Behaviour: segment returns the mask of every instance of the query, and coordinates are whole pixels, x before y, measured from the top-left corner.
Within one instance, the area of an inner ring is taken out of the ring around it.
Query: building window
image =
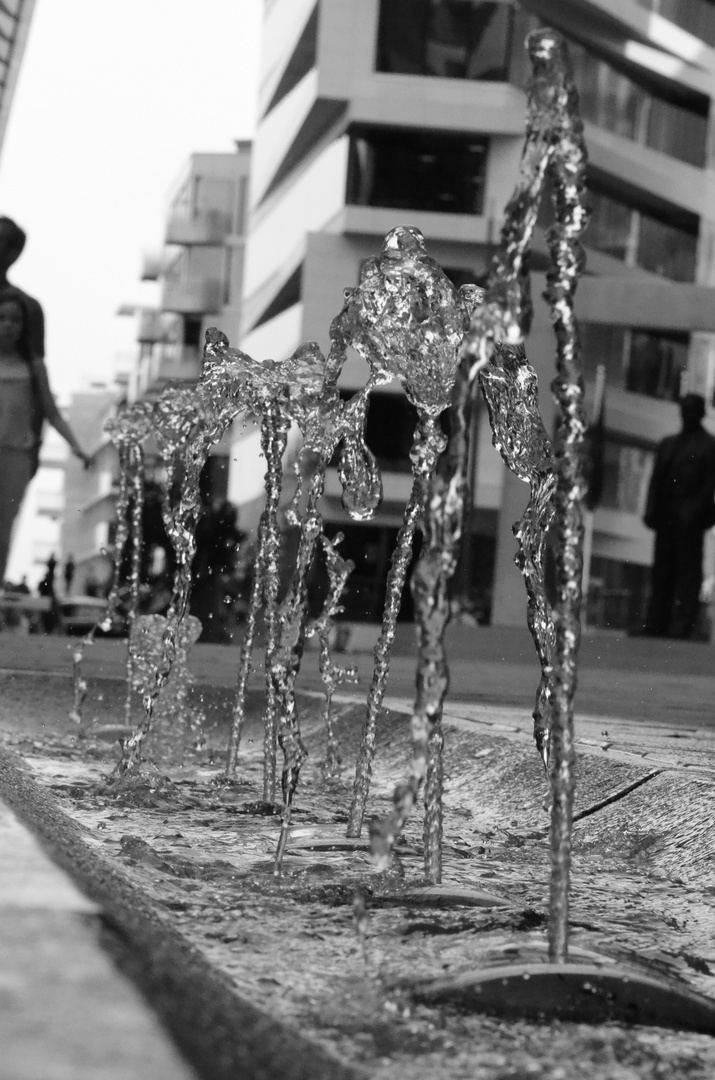
[[[378,622],[382,619],[386,590],[386,583],[399,529],[390,526],[358,525],[348,522],[339,524],[326,523],[325,532],[331,539],[339,530],[344,536],[339,548],[341,556],[354,562],[355,568],[348,578],[341,602],[343,609],[342,619],[360,622]],[[409,581],[421,549],[421,536],[417,535],[402,595],[398,618],[399,622],[411,622],[414,618],[414,608]],[[326,592],[327,578],[324,569],[317,567],[311,592],[312,607],[316,612],[321,610],[321,601]]]
[[[645,615],[650,575],[650,567],[601,557],[594,556],[591,561],[589,580],[589,592],[587,600],[587,617],[589,625],[612,629],[625,629],[642,625]]]
[[[485,173],[488,140],[466,135],[444,135],[427,131],[384,128],[353,129],[350,136],[347,202],[354,205],[448,213],[481,214],[483,210]]]
[[[412,468],[409,456],[418,420],[417,410],[402,393],[374,391],[370,395],[365,434],[365,442],[374,455],[381,471],[407,474],[411,473]],[[342,449],[338,448],[330,462],[333,467],[337,467]],[[344,400],[350,399],[354,392],[345,390],[340,392]]]
[[[584,119],[618,135],[699,167],[705,165],[707,129],[707,111],[701,114],[675,104],[648,91],[579,44],[569,41],[569,50],[574,68],[574,78],[579,94],[581,115]]]
[[[378,34],[377,70],[382,72],[494,81],[507,81],[514,38],[514,8],[508,3],[462,0],[458,4],[451,0],[381,0]]]
[[[658,330],[617,326],[607,324],[581,323],[580,328],[583,372],[586,380],[594,380],[597,366],[603,364],[606,369],[606,381],[608,385],[653,398],[670,401],[678,401],[682,376],[687,364],[689,335],[684,333],[671,333]]]
[[[698,231],[698,217],[672,207],[672,213],[661,213],[636,207],[608,192],[592,181],[590,185],[592,213],[584,239],[585,245],[610,255],[632,266],[638,266],[672,280],[692,282],[695,278]]]
[[[622,440],[610,437],[605,442],[604,458],[605,462],[604,479],[600,505],[605,508],[642,516],[645,506],[654,456],[653,450],[630,444]]]
[[[375,455],[381,470],[402,473],[411,473],[411,466],[409,455],[418,419],[415,407],[404,397],[400,394],[373,392],[370,397],[366,428],[366,443]]]
[[[201,329],[202,325],[201,318],[188,316],[184,319],[183,334],[183,344],[188,346],[197,347],[202,344],[202,340]]]
[[[678,401],[682,376],[686,367],[689,341],[689,334],[671,334],[641,330],[630,330],[630,343],[625,388],[630,391],[665,400]]]

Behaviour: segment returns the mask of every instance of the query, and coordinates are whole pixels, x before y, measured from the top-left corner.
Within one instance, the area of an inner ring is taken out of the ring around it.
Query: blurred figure
[[[39,596],[49,598],[50,606],[48,610],[41,613],[41,618],[43,633],[52,634],[59,624],[59,610],[55,590],[55,573],[57,561],[53,553],[47,561],[45,574],[38,586]]]
[[[48,421],[69,444],[74,452],[88,466],[89,459],[80,446],[68,424],[60,414],[50,388],[46,369],[41,356],[34,351],[33,336],[38,334],[23,293],[7,286],[0,290],[0,579],[4,578],[13,527],[27,487],[38,468],[44,421]],[[3,265],[3,226],[0,218],[0,272]]]
[[[678,434],[664,439],[658,446],[648,494],[644,521],[647,527],[655,531],[655,546],[651,580],[651,593],[645,629],[647,635],[692,638],[696,624],[702,580],[703,545],[704,532],[715,524],[715,439],[701,426],[706,410],[704,397],[687,393],[680,402],[682,428]]]
[[[73,582],[75,573],[75,563],[73,555],[69,554],[64,564],[63,574],[65,589],[65,595],[69,596],[71,592]]]

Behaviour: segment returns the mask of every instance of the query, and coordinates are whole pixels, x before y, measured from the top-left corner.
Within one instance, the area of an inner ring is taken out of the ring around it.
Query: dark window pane
[[[202,344],[201,337],[201,318],[187,317],[184,320],[184,325],[183,344],[191,346],[198,346]]]
[[[569,41],[569,50],[574,68],[574,78],[579,94],[581,115],[586,120],[626,138],[637,140],[640,120],[647,94],[630,79],[618,72],[578,44]]]
[[[469,136],[440,135],[429,132],[382,128],[354,130],[351,134],[347,201],[352,204],[449,213],[478,214],[482,213],[487,140]]]
[[[390,0],[381,0],[377,52],[377,70],[384,72],[492,81],[506,81],[509,76],[509,61],[512,49],[514,11],[510,4],[474,0]]]
[[[681,375],[687,364],[688,342],[688,335],[669,335],[653,331],[633,330],[631,334],[630,351],[626,379],[626,390],[665,400],[676,401],[679,396]]]
[[[601,501],[603,507],[617,510],[642,516],[645,504],[654,455],[652,450],[629,444],[607,437],[604,450],[605,470]]]
[[[650,103],[646,135],[646,144],[656,150],[698,167],[705,167],[708,118],[654,96]]]
[[[606,383],[611,386],[624,388],[624,353],[626,334],[626,328],[609,324],[581,323],[579,327],[581,343],[583,375],[588,380],[595,380],[596,370],[599,365],[604,365],[606,369]]]
[[[588,621],[590,625],[614,629],[624,629],[642,624],[645,613],[651,567],[594,556],[591,561],[588,603]]]
[[[646,145],[660,152],[700,167],[704,165],[707,131],[707,118],[653,94],[577,43],[569,41],[569,49],[574,67],[574,78],[579,93],[581,114],[584,119],[618,135]]]
[[[692,214],[681,224],[676,225],[625,202],[592,183],[590,187],[592,214],[584,239],[585,245],[610,255],[630,265],[637,266],[671,279],[681,281],[693,281],[695,276],[697,243],[697,219]]]
[[[643,268],[674,280],[692,282],[695,277],[697,241],[698,236],[641,213],[640,229],[637,262]]]
[[[379,622],[382,618],[386,589],[386,581],[397,536],[398,528],[364,525],[326,523],[325,532],[331,539],[339,531],[344,535],[338,549],[342,557],[354,561],[355,568],[348,578],[341,601],[344,611],[342,618],[351,621]],[[402,596],[398,620],[402,622],[411,622],[415,616],[409,580],[421,548],[421,535],[416,538]],[[325,571],[323,571],[322,594],[326,591]]]
[[[584,239],[585,245],[610,255],[622,261],[626,261],[632,236],[633,222],[633,209],[599,192],[591,191],[592,213]]]

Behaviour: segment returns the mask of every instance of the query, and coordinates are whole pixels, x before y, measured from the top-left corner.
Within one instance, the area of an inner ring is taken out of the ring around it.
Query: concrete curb
[[[244,1000],[227,981],[165,921],[140,890],[130,885],[85,839],[82,829],[66,815],[58,801],[31,778],[21,758],[11,751],[0,749],[0,794],[41,840],[53,860],[67,871],[89,899],[101,906],[103,919],[109,931],[107,943],[116,960],[138,984],[175,1039],[177,1045],[200,1075],[210,1080],[234,1080],[238,1077],[266,1080],[364,1080],[366,1073],[345,1063]]]

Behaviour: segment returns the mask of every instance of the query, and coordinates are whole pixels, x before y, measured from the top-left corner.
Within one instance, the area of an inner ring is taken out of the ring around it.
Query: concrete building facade
[[[577,295],[588,395],[599,363],[607,367],[607,476],[593,531],[593,618],[609,625],[626,625],[643,603],[653,540],[640,521],[655,443],[678,427],[676,399],[683,384],[712,398],[715,381],[715,139],[711,108],[715,85],[715,6],[707,0],[460,0],[266,0],[259,123],[253,150],[243,292],[241,348],[255,357],[287,357],[301,341],[315,340],[327,351],[329,324],[342,305],[343,288],[356,284],[362,259],[376,253],[383,236],[397,224],[416,224],[426,237],[428,249],[457,284],[484,279],[517,173],[523,140],[527,67],[523,43],[528,30],[552,24],[569,39],[586,127],[593,216],[586,238],[588,266]],[[401,390],[391,386],[372,403],[368,438],[384,471],[385,501],[374,522],[350,524],[340,507],[337,475],[329,474],[324,509],[330,528],[346,533],[343,551],[358,563],[346,607],[351,618],[375,619],[380,607],[380,587],[410,484],[407,455],[412,417]],[[526,502],[526,488],[505,473],[481,419],[476,458],[469,589],[496,624],[524,621],[523,588],[513,564],[514,542],[510,529]],[[553,334],[541,294],[546,266],[545,211],[536,239],[532,265],[536,315],[526,349],[540,376],[542,407],[547,427],[552,421]],[[253,434],[235,433],[228,493],[252,515],[260,504],[260,473]],[[364,384],[366,373],[353,357],[342,376],[347,393]]]

